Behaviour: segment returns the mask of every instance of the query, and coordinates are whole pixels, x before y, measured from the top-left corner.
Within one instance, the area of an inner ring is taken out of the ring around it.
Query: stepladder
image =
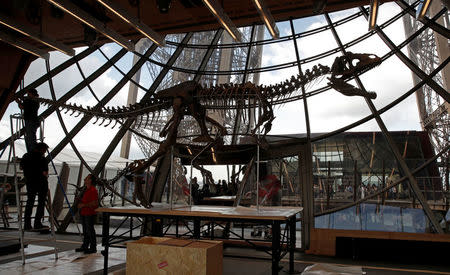
[[[4,178],[11,177],[13,182],[15,197],[17,219],[16,221],[19,234],[20,248],[20,252],[23,264],[25,264],[26,256],[25,249],[28,243],[25,237],[25,230],[23,222],[23,197],[29,198],[29,191],[24,185],[26,186],[23,181],[23,173],[19,163],[20,158],[18,155],[22,152],[18,152],[16,143],[22,140],[25,133],[23,118],[22,114],[14,114],[10,116],[11,135],[9,145],[9,152],[8,161],[6,166],[6,170],[4,174]],[[41,239],[44,241],[52,240],[56,260],[58,258],[58,254],[56,242],[55,225],[56,220],[53,213],[52,201],[49,189],[47,189],[45,196],[45,208],[48,213],[49,227],[44,227],[34,231],[45,233],[50,233],[49,239]],[[39,140],[43,142],[44,121],[40,121],[38,131],[39,129]],[[40,221],[36,222],[34,223],[42,223]],[[34,204],[33,202],[32,208],[34,208]],[[20,178],[21,183],[18,182]]]

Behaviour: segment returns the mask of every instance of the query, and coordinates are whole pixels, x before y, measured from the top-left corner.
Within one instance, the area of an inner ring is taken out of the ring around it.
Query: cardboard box
[[[137,274],[194,274],[213,275],[222,274],[223,264],[223,246],[221,241],[197,240],[192,240],[152,237],[144,237],[137,241],[127,243],[127,252],[126,275]]]

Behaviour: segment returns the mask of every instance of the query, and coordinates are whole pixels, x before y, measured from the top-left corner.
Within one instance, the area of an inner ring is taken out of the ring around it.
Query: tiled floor
[[[22,261],[19,253],[7,255],[0,257],[0,274],[77,274],[100,275],[103,271],[103,257],[100,252],[102,248],[98,246],[98,253],[87,255],[74,252],[75,248],[80,246],[80,235],[57,235],[57,243],[59,258],[55,260],[54,252],[51,246],[52,242],[44,235],[26,233],[26,240],[36,240],[40,238],[47,241],[38,244],[30,244],[26,250],[27,256],[26,263],[22,266]],[[312,256],[298,253],[295,262],[295,269],[299,274],[308,266],[318,263],[328,263],[340,266],[344,265],[353,266],[354,270],[362,267],[362,271],[369,275],[376,274],[400,275],[413,274],[450,274],[450,266],[403,265],[396,263],[355,262],[351,260]],[[271,274],[271,261],[266,254],[252,249],[232,248],[226,248],[224,252],[223,265],[223,274],[227,275],[242,274],[255,274],[260,275]],[[109,259],[109,274],[125,275],[126,259],[126,249],[120,248],[110,248]],[[280,274],[287,274],[288,266],[287,258],[280,262],[281,269]],[[0,237],[16,237],[17,232],[10,231],[8,232],[0,232]]]

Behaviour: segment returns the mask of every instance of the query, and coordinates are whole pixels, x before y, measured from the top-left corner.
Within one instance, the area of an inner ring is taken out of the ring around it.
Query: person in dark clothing
[[[44,143],[37,143],[34,148],[33,152],[24,154],[20,163],[20,167],[23,169],[26,182],[27,194],[27,200],[25,209],[24,226],[24,230],[31,230],[31,216],[36,196],[38,196],[38,203],[34,223],[34,229],[39,230],[46,228],[42,225],[42,221],[44,214],[44,209],[46,201],[48,189],[48,167],[46,158],[44,156],[48,146]]]
[[[81,247],[74,250],[77,252],[83,252],[87,254],[93,253],[97,253],[96,246],[96,234],[94,226],[96,215],[95,209],[98,208],[98,192],[95,186],[96,184],[96,179],[94,175],[90,174],[84,179],[84,183],[86,188],[80,202],[77,205],[80,210],[80,215],[82,223],[83,236],[83,243]]]
[[[20,98],[16,98],[16,102],[18,103],[19,108],[23,110],[23,117],[25,124],[25,141],[27,152],[29,153],[33,152],[33,148],[36,144],[36,132],[39,127],[38,111],[39,107],[39,102],[34,99],[39,97],[38,93],[36,89],[29,89],[27,92],[27,97]]]

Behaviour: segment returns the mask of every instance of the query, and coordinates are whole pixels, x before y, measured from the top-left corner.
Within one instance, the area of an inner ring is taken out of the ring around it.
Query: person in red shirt
[[[84,183],[86,188],[80,202],[78,204],[78,209],[80,209],[80,215],[82,222],[82,228],[84,237],[82,246],[74,251],[78,252],[83,252],[87,254],[96,253],[96,235],[94,227],[94,223],[96,216],[95,210],[98,206],[98,193],[95,187],[96,183],[96,178],[91,173],[84,179]]]

